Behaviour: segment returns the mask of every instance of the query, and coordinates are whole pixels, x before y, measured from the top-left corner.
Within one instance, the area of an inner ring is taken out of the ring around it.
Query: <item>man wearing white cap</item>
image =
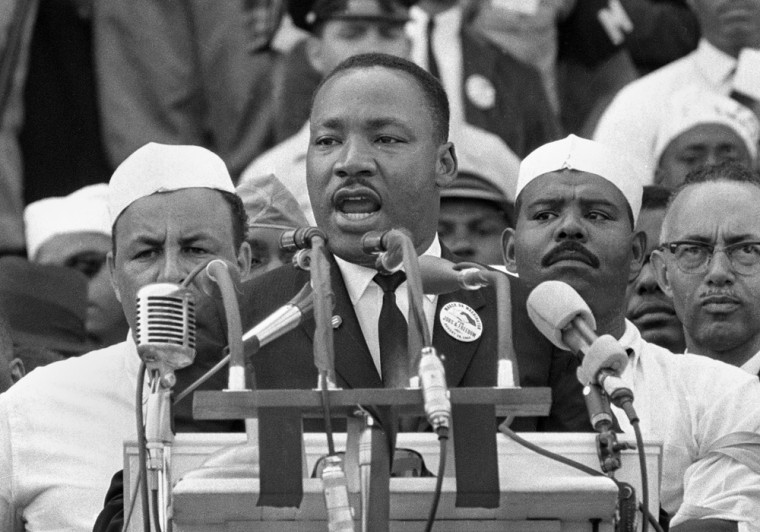
[[[657,165],[653,179],[656,184],[674,188],[681,184],[687,173],[703,165],[712,165],[727,161],[735,161],[748,168],[754,168],[757,160],[758,142],[760,138],[760,123],[753,112],[733,99],[717,94],[689,87],[674,94],[668,103],[665,118],[660,125],[656,138],[654,156]]]
[[[137,290],[153,282],[179,283],[195,266],[219,257],[245,277],[251,260],[248,244],[244,242],[246,216],[222,159],[200,147],[149,144],[136,151],[117,168],[109,184],[109,209],[113,232],[113,249],[108,256],[108,265],[131,332],[124,342],[34,371],[0,397],[0,505],[0,527],[4,530],[91,530],[113,473],[123,466],[123,441],[135,435],[135,391],[140,361],[132,333],[135,329]],[[179,391],[217,361],[221,353],[210,356],[197,356],[194,364],[177,372]],[[177,430],[208,428],[193,423],[185,408],[174,411]],[[198,312],[197,326],[203,329],[212,318]],[[193,290],[197,305],[203,302],[200,292]]]
[[[597,335],[612,334],[629,352],[629,362],[621,377],[634,393],[634,401],[644,436],[664,441],[660,501],[664,510],[672,517],[671,530],[757,530],[760,525],[760,471],[756,464],[760,442],[760,385],[756,378],[725,364],[704,357],[674,354],[643,340],[634,325],[625,319],[625,292],[628,278],[640,270],[645,246],[644,235],[633,230],[641,206],[641,182],[619,155],[598,143],[572,136],[540,147],[522,162],[517,188],[517,228],[505,232],[504,251],[507,267],[531,287],[547,280],[561,280],[571,285],[588,303],[596,319]],[[613,407],[622,431],[632,435],[632,426],[622,411]]]
[[[25,208],[24,217],[28,259],[32,262],[70,267],[88,276],[88,302],[86,328],[89,340],[93,342],[91,348],[108,346],[122,341],[128,328],[121,305],[117,299],[111,283],[109,270],[105,267],[107,254],[111,247],[111,222],[107,205],[108,184],[102,183],[84,187],[67,196],[43,198],[30,204]]]

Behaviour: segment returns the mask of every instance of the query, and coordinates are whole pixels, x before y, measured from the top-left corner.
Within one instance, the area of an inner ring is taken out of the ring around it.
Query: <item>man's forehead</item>
[[[520,195],[523,206],[538,202],[563,199],[564,200],[572,199],[582,201],[598,201],[613,204],[624,210],[628,203],[624,195],[613,183],[601,176],[583,171],[566,169],[547,173],[539,176],[525,186]]]
[[[677,195],[668,209],[663,227],[662,238],[670,240],[683,238],[685,236],[697,236],[712,237],[720,233],[727,236],[750,234],[760,235],[760,187],[752,184],[732,181],[714,181],[689,185]]]
[[[322,110],[326,103],[337,97],[341,97],[353,93],[360,96],[366,93],[367,88],[358,85],[370,83],[372,87],[379,89],[388,89],[396,92],[404,90],[405,95],[415,94],[421,99],[423,98],[422,89],[410,74],[380,65],[354,68],[337,73],[321,86],[314,100],[312,108],[312,119],[315,113]]]
[[[225,202],[219,191],[202,188],[190,188],[158,193],[136,200],[121,213],[114,226],[114,233],[119,235],[118,245],[128,245],[130,241],[134,241],[151,237],[162,237],[170,233],[178,238],[187,238],[193,236],[207,236],[230,237],[232,233],[231,217],[226,210]]]

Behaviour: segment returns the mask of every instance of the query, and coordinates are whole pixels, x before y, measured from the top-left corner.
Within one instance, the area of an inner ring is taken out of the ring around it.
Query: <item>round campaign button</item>
[[[477,74],[470,75],[465,83],[465,93],[472,104],[483,110],[487,110],[494,107],[496,98],[496,90],[493,84],[484,76]]]
[[[449,335],[458,340],[464,342],[471,342],[477,340],[481,336],[483,329],[483,325],[481,320],[477,313],[469,306],[460,302],[449,302],[443,306],[440,312],[439,317],[442,327]]]

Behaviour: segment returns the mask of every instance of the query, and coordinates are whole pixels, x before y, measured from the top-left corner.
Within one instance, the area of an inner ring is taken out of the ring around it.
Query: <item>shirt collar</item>
[[[720,50],[702,37],[699,43],[696,52],[695,59],[697,67],[704,77],[714,85],[720,85],[727,81],[735,70],[737,61],[734,57]]]
[[[353,305],[356,305],[364,294],[377,272],[377,270],[349,262],[337,256],[334,256],[343,277],[348,294]],[[423,254],[437,257],[441,257],[441,247],[437,233],[432,243]],[[432,301],[435,299],[435,295],[425,294],[425,297]]]

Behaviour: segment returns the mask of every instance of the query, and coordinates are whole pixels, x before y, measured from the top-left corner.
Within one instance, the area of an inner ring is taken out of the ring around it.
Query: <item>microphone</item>
[[[174,370],[189,366],[194,361],[196,337],[195,305],[190,291],[173,283],[154,283],[145,286],[138,290],[136,298],[136,335],[137,351],[149,371],[158,371],[160,377],[170,379],[169,388],[174,384]]]
[[[322,240],[327,241],[327,237],[323,231],[317,227],[308,226],[284,231],[281,235],[279,245],[281,250],[288,251],[293,251],[311,248],[311,240],[318,235]]]
[[[251,350],[251,354],[257,352],[260,348],[297,327],[303,320],[313,312],[314,306],[313,290],[310,284],[306,283],[296,295],[287,303],[275,311],[243,335],[244,345]]]
[[[627,400],[633,401],[632,392],[628,389],[619,376],[628,363],[628,355],[618,341],[610,335],[597,336],[595,332],[596,324],[590,309],[586,303],[572,287],[562,281],[546,281],[535,287],[527,299],[527,307],[529,316],[538,329],[557,347],[582,355],[582,364],[576,373],[582,385],[599,384],[609,396],[613,403],[622,408],[621,404]]]
[[[424,293],[437,295],[449,293],[462,289],[467,290],[476,290],[491,284],[487,274],[478,268],[468,268],[457,270],[454,263],[445,259],[426,255],[418,258]]]
[[[375,268],[382,273],[393,273],[399,270],[403,265],[404,254],[403,251],[403,243],[399,233],[402,232],[411,239],[409,233],[401,229],[394,229],[385,231],[369,231],[362,236],[361,243],[362,249],[364,253],[377,255]]]

